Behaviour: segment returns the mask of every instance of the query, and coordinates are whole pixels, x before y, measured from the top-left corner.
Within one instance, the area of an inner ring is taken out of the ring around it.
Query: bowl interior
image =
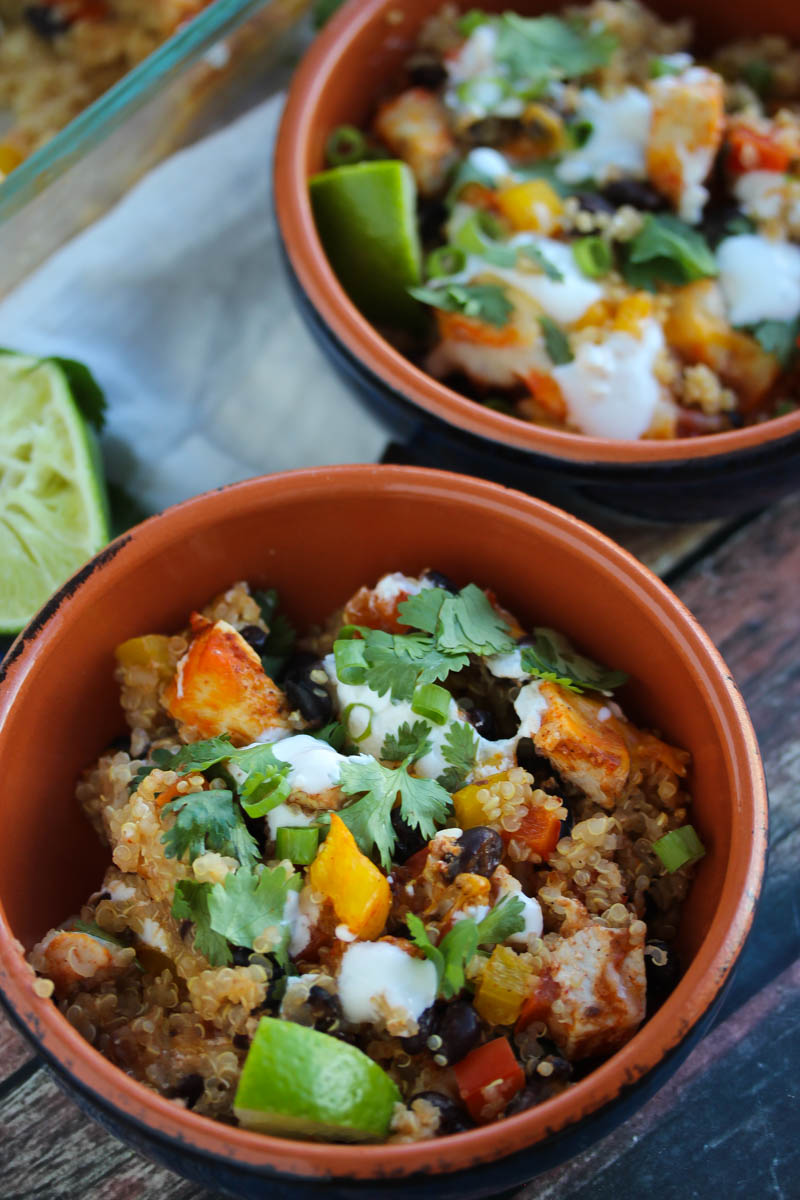
[[[342,343],[380,382],[434,416],[465,431],[515,448],[575,462],[630,463],[686,460],[749,449],[800,431],[800,411],[736,430],[694,438],[627,441],[594,437],[536,425],[482,406],[437,381],[394,348],[356,309],[334,275],[317,235],[307,191],[308,177],[325,167],[325,141],[337,125],[368,123],[378,102],[404,84],[403,65],[423,23],[441,5],[425,0],[408,0],[400,6],[390,0],[354,0],[335,15],[316,40],[293,81],[279,134],[275,164],[276,210],[286,250],[298,282],[334,338]],[[691,18],[700,50],[737,38],[776,33],[800,42],[800,5],[771,0],[755,6],[736,0],[649,0],[646,5],[668,19]],[[529,16],[565,8],[569,0],[489,0],[480,7],[499,12],[510,8]],[[457,7],[467,10],[474,6],[466,0],[456,0]]]
[[[680,1038],[711,1001],[737,953],[750,919],[761,874],[765,801],[758,757],[747,716],[712,646],[672,594],[624,551],[579,521],[528,497],[473,479],[414,469],[362,467],[301,472],[249,482],[187,503],[147,523],[113,546],[105,561],[84,573],[33,639],[12,649],[0,697],[0,752],[4,781],[0,802],[4,834],[0,842],[0,974],[16,975],[21,996],[26,987],[8,933],[28,947],[51,926],[74,912],[99,883],[108,857],[73,799],[76,777],[124,727],[113,678],[115,644],[135,634],[181,629],[191,610],[239,578],[279,588],[287,610],[300,627],[324,617],[361,585],[390,570],[440,569],[459,581],[489,585],[525,622],[550,624],[564,631],[590,654],[631,674],[621,700],[629,712],[693,753],[694,822],[708,849],[685,907],[679,941],[689,969],[678,990],[624,1052],[634,1077]],[[47,1027],[62,1021],[50,1003],[26,997]],[[259,1148],[278,1141],[225,1129],[225,1136]],[[504,1142],[487,1128],[486,1155],[498,1157]],[[544,1117],[504,1121],[532,1127]],[[629,1049],[649,1039],[649,1054]],[[180,1121],[211,1123],[182,1112]],[[402,1146],[406,1161],[413,1161],[413,1148]]]

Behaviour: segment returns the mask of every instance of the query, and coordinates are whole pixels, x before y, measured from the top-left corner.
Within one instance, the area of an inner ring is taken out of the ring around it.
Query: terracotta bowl
[[[539,501],[476,479],[413,468],[356,466],[302,471],[258,479],[189,501],[139,526],[109,546],[57,593],[8,652],[0,688],[0,816],[0,989],[9,1013],[72,1096],[96,1118],[139,1149],[193,1179],[240,1196],[384,1196],[415,1194],[461,1198],[490,1194],[527,1180],[607,1131],[671,1071],[707,1023],[747,935],[762,880],[768,804],[756,740],[744,705],[719,654],[685,608],[654,575],[597,531]],[[570,1090],[530,1111],[473,1131],[415,1145],[345,1147],[269,1137],[226,1126],[178,1107],[125,1075],[84,1041],[50,1001],[37,998],[21,952],[79,906],[99,884],[109,857],[73,800],[76,777],[125,726],[112,676],[114,645],[135,634],[180,628],[191,609],[239,578],[277,587],[299,625],[321,619],[357,588],[389,570],[419,571],[430,564],[461,581],[488,584],[527,621],[557,625],[594,655],[631,673],[622,703],[693,754],[694,821],[708,849],[685,906],[679,946],[687,971],[668,1001],[622,1050]]]
[[[800,411],[736,431],[693,438],[624,442],[549,429],[483,407],[433,379],[390,345],[354,306],[335,277],[316,233],[307,187],[309,176],[324,167],[324,143],[331,130],[343,123],[362,125],[369,120],[378,99],[390,92],[422,22],[440,5],[427,0],[351,0],[326,25],[295,74],[280,129],[275,156],[275,204],[286,259],[302,312],[322,345],[339,368],[356,383],[361,394],[409,446],[406,455],[419,464],[461,469],[510,484],[570,507],[600,504],[629,514],[663,520],[702,519],[752,510],[800,485]],[[668,17],[692,16],[701,46],[760,32],[783,33],[800,42],[800,6],[776,0],[750,5],[737,0],[652,0],[651,7]],[[561,0],[492,0],[480,6],[493,11],[512,7],[529,15],[562,7]],[[468,0],[457,0],[464,10],[475,6]]]

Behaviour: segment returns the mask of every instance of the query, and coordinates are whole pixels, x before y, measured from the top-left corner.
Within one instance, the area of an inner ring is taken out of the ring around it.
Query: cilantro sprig
[[[469,917],[457,921],[437,945],[433,944],[421,919],[416,914],[408,913],[406,920],[412,941],[436,967],[439,993],[444,999],[452,999],[464,987],[465,977],[464,968],[480,946],[501,943],[514,933],[521,932],[525,926],[523,902],[516,896],[509,896],[496,905],[479,923]]]
[[[578,652],[564,635],[546,627],[536,627],[533,632],[534,636],[533,645],[524,647],[521,653],[521,663],[524,671],[538,678],[556,683],[579,694],[587,689],[609,693],[626,683],[628,676],[625,672],[611,670]]]
[[[655,291],[659,283],[682,284],[717,275],[718,270],[713,251],[702,234],[675,216],[664,214],[646,214],[641,230],[626,245],[623,256],[622,272],[626,282],[635,287]]]
[[[393,762],[400,762],[404,760],[413,762],[423,757],[430,752],[432,745],[430,738],[431,728],[427,721],[419,720],[410,725],[407,721],[402,723],[396,733],[387,733],[380,754],[381,759]]]
[[[234,780],[237,784],[242,805],[249,816],[256,817],[263,815],[288,797],[290,788],[287,777],[291,766],[276,757],[272,745],[264,743],[238,748],[234,747],[227,734],[180,747],[176,752],[159,747],[152,754],[155,766],[164,770],[174,770],[185,774],[194,772],[203,773],[217,766],[229,776],[231,767],[235,768]],[[154,768],[150,767],[139,773],[145,775]]]
[[[391,819],[392,810],[399,796],[401,815],[406,824],[419,831],[424,840],[432,838],[451,808],[451,797],[439,783],[433,780],[411,776],[408,771],[411,760],[410,754],[397,768],[391,768],[365,756],[350,759],[342,763],[340,783],[343,792],[349,796],[361,796],[354,803],[342,809],[339,814],[352,833],[362,852],[371,855],[375,849],[385,870],[390,870],[396,835]]]
[[[505,327],[514,308],[501,285],[493,284],[469,284],[445,282],[443,286],[415,286],[407,289],[411,296],[423,303],[447,312],[459,313],[498,327]]]
[[[458,790],[464,783],[475,760],[477,751],[478,741],[473,729],[468,723],[452,722],[449,726],[442,747],[442,755],[450,765],[438,776],[438,781],[449,793]]]
[[[485,593],[474,584],[469,584],[454,595],[441,588],[424,589],[399,604],[398,609],[399,617],[404,623],[432,635],[437,650],[448,655],[490,655],[511,649],[514,643],[507,623],[494,609]]]
[[[195,925],[195,948],[207,957],[212,966],[222,966],[232,961],[230,944],[252,948],[255,940],[271,927],[275,927],[276,939],[270,952],[285,967],[288,962],[287,949],[291,930],[284,917],[289,892],[300,890],[302,877],[279,866],[258,871],[244,866],[228,874],[223,884],[181,880],[175,886],[171,914],[178,920],[190,919]]]
[[[186,858],[189,862],[210,851],[236,857],[242,865],[251,865],[260,859],[259,847],[247,828],[231,791],[224,789],[211,789],[179,796],[161,807],[161,818],[172,815],[175,821],[162,835],[166,856],[181,859]]]

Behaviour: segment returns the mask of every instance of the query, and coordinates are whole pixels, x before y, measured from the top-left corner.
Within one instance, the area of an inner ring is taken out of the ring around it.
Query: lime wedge
[[[242,1126],[262,1132],[295,1137],[334,1141],[360,1141],[381,1139],[387,1135],[394,1105],[401,1098],[397,1086],[377,1063],[355,1047],[312,1029],[287,1021],[264,1017],[260,1021],[245,1062],[234,1103],[234,1112]]]
[[[0,633],[19,632],[59,585],[109,540],[107,501],[97,443],[83,412],[99,423],[102,418],[103,395],[85,367],[70,360],[40,359],[3,351],[0,358]]]
[[[425,319],[422,308],[407,292],[407,287],[419,284],[421,276],[421,255],[416,212],[416,186],[413,174],[405,163],[395,160],[378,160],[337,167],[314,176],[310,181],[310,195],[318,232],[334,271],[352,300],[368,319],[378,324],[401,328],[416,327]]]

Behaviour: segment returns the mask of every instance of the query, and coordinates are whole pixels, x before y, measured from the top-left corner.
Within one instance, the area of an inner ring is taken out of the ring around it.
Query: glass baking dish
[[[311,0],[217,0],[122,78],[0,183],[0,298],[63,243],[110,208],[142,174],[180,146],[185,145],[227,121],[285,82],[279,67],[295,57],[308,35],[299,23]]]

